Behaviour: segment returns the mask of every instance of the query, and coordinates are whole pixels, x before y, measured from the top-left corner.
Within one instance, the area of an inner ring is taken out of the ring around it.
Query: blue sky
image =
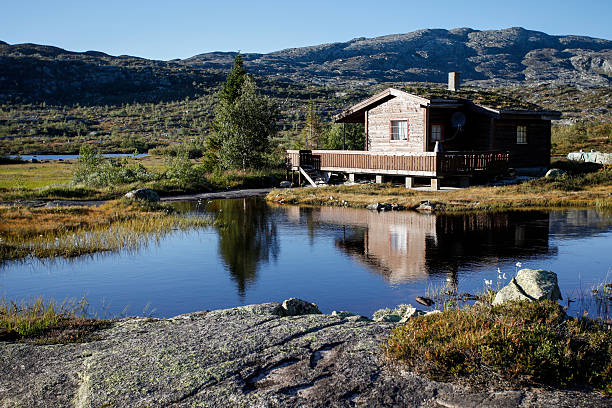
[[[0,39],[11,44],[29,42],[56,46],[75,51],[98,50],[114,55],[126,54],[158,59],[186,58],[203,52],[218,51],[269,52],[286,48],[349,40],[356,37],[367,37],[408,32],[424,28],[440,28],[469,27],[477,29],[496,29],[519,26],[552,34],[573,34],[612,39],[612,1],[568,0],[463,1],[381,0],[326,1],[314,0],[295,2],[290,0],[216,1],[100,0],[51,0],[37,1],[3,0],[0,10]]]

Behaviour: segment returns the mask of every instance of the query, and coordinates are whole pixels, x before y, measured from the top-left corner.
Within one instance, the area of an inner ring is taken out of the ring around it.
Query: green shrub
[[[184,155],[173,158],[169,160],[169,165],[164,174],[164,178],[177,182],[182,186],[196,185],[205,181],[202,169],[196,165]]]
[[[592,386],[612,395],[612,332],[610,324],[586,318],[582,319],[568,318],[556,301],[518,302],[491,307],[469,307],[411,319],[404,325],[394,330],[385,348],[388,357],[400,361],[416,371],[437,379],[466,378],[474,382],[489,383],[500,380],[516,384],[544,384],[556,386]]]
[[[72,179],[73,184],[81,184],[92,187],[107,187],[138,182],[146,182],[154,180],[158,178],[158,176],[148,171],[142,164],[138,163],[130,164],[127,158],[119,159],[107,159],[103,158],[95,151],[91,147],[84,145],[80,151],[81,156],[79,160]]]

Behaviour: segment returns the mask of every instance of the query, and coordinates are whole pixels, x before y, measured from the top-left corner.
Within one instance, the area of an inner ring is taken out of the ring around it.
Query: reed
[[[47,344],[81,342],[91,340],[94,332],[110,325],[109,321],[87,318],[87,300],[83,298],[79,300],[71,299],[58,303],[53,300],[45,300],[40,297],[35,299],[18,301],[0,298],[0,341],[28,341],[40,344]]]
[[[137,249],[159,240],[165,236],[176,231],[186,231],[208,226],[212,224],[212,218],[189,216],[174,213],[166,206],[146,206],[142,204],[121,200],[105,204],[98,208],[85,207],[33,208],[0,207],[0,260],[6,260],[24,258],[30,256],[42,258],[65,257],[69,258],[99,252]]]

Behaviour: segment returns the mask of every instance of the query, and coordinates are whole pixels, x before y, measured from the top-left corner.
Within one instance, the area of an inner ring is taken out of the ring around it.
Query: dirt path
[[[251,197],[264,196],[272,190],[272,188],[262,188],[260,189],[253,189],[233,190],[217,192],[204,193],[185,195],[165,197],[161,197],[161,201],[166,202],[182,201],[201,200],[233,199],[240,198],[247,198]]]
[[[160,201],[166,202],[201,200],[234,199],[264,196],[273,189],[271,188],[263,188],[259,189],[254,189],[232,190],[227,191],[203,193],[175,196],[162,197]],[[107,202],[103,200],[18,200],[16,201],[0,201],[0,206],[12,206],[16,205],[30,207],[47,207],[52,208],[56,207],[79,206],[99,206]]]

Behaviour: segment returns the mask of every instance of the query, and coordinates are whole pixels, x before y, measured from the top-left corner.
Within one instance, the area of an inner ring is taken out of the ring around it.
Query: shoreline
[[[593,390],[561,389],[546,387],[505,388],[500,385],[484,389],[433,380],[405,370],[385,357],[381,347],[397,324],[362,319],[358,316],[338,316],[298,312],[288,315],[278,312],[281,303],[265,303],[218,310],[189,313],[165,319],[134,317],[111,321],[110,325],[95,332],[92,338],[79,343],[48,345],[0,342],[0,401],[11,404],[33,406],[107,406],[128,407],[136,405],[221,406],[230,402],[237,406],[358,406],[381,407],[390,405],[424,407],[459,406],[570,406],[605,407],[610,401]]]
[[[523,191],[522,185],[506,186],[480,186],[463,189],[436,191],[415,190],[385,185],[367,184],[362,185],[309,188],[274,189],[267,194],[266,199],[269,203],[314,206],[332,206],[352,208],[365,208],[378,211],[401,210],[413,210],[431,213],[483,212],[521,210],[534,210],[588,208],[597,208],[608,209],[612,208],[612,185],[597,186],[583,190],[571,191],[529,187],[529,191]]]
[[[201,193],[161,197],[160,202],[167,202],[190,201],[201,200],[234,199],[242,198],[259,197],[267,195],[273,188],[261,188],[259,189],[243,189]],[[29,207],[61,207],[84,206],[100,206],[106,203],[115,200],[62,200],[54,199],[44,200],[22,200],[0,201],[0,206],[10,206],[21,205]]]

